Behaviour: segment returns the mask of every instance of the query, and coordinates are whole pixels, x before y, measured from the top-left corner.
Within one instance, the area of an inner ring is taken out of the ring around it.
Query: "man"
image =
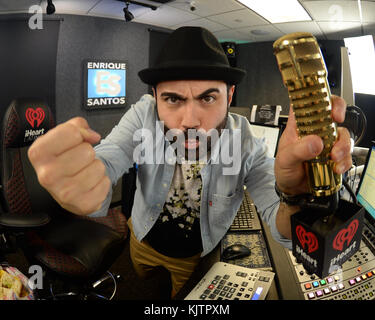
[[[129,109],[109,135],[94,149],[91,145],[99,142],[100,136],[91,129],[83,118],[74,118],[58,126],[37,140],[29,149],[29,157],[36,171],[41,185],[45,187],[62,207],[78,215],[105,215],[111,200],[111,186],[132,166],[135,159],[139,163],[137,185],[132,214],[129,224],[131,230],[130,251],[133,264],[138,274],[145,278],[156,266],[162,266],[171,272],[172,298],[188,279],[201,257],[209,253],[220,241],[230,226],[241,203],[244,184],[252,197],[263,220],[269,224],[274,238],[286,246],[290,246],[290,216],[300,209],[280,202],[274,188],[275,182],[281,191],[290,195],[307,192],[306,176],[303,167],[303,161],[314,158],[323,150],[323,143],[319,137],[313,135],[298,140],[295,121],[291,110],[287,127],[281,138],[276,160],[267,157],[267,150],[263,142],[253,136],[248,122],[245,118],[228,112],[236,84],[240,82],[246,72],[230,66],[224,52],[216,38],[207,29],[192,27],[182,27],[173,32],[167,41],[155,66],[141,71],[139,75],[144,82],[153,86],[154,97],[145,95]],[[332,151],[332,158],[336,164],[336,171],[342,173],[351,166],[350,143],[348,131],[339,128],[339,137]],[[332,114],[335,121],[340,122],[344,121],[345,103],[341,98],[334,97]],[[203,135],[202,141],[190,133],[199,133]],[[233,150],[232,154],[225,154],[225,150]]]

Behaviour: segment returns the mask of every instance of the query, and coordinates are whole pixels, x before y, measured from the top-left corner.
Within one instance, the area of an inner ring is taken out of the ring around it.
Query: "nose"
[[[186,104],[183,110],[183,114],[181,124],[183,130],[189,129],[190,128],[197,129],[199,128],[201,123],[199,119],[198,113],[198,109],[194,101],[193,101]]]

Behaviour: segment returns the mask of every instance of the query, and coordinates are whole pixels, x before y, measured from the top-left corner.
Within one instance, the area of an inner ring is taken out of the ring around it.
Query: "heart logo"
[[[35,119],[37,122],[37,127],[41,126],[40,125],[43,121],[45,117],[45,113],[43,109],[41,108],[36,108],[35,110],[32,108],[28,108],[25,113],[25,114],[26,119],[32,127],[33,129],[34,127]]]
[[[348,247],[350,243],[357,231],[359,225],[359,221],[355,218],[349,225],[348,227],[343,229],[339,231],[334,239],[333,244],[334,245],[332,245],[335,250],[342,251],[344,246],[345,241]]]
[[[309,253],[311,253],[317,250],[319,246],[318,243],[317,237],[311,232],[306,232],[306,230],[300,225],[299,224],[296,228],[296,234],[301,245],[304,250],[305,250],[305,246],[307,245],[308,254]]]

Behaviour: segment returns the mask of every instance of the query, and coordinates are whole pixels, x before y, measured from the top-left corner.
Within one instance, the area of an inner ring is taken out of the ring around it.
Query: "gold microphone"
[[[283,82],[287,89],[297,124],[297,129],[299,137],[303,137],[312,134],[317,135],[323,140],[324,148],[320,155],[311,160],[305,162],[305,167],[308,177],[310,191],[314,197],[325,197],[336,196],[341,186],[341,175],[334,172],[333,168],[334,164],[330,157],[330,153],[333,145],[337,137],[337,124],[333,122],[331,114],[331,95],[329,86],[327,80],[327,71],[321,51],[316,39],[312,34],[304,32],[298,32],[285,35],[274,42],[273,47]]]

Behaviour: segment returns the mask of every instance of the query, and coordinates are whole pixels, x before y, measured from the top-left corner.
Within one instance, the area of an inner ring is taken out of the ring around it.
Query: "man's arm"
[[[286,203],[281,202],[277,213],[276,220],[276,225],[277,229],[282,236],[288,239],[291,239],[292,235],[291,234],[291,226],[290,219],[292,215],[300,210],[300,207],[287,205]]]
[[[292,108],[290,108],[288,123],[279,142],[277,155],[275,161],[275,176],[278,188],[283,192],[290,195],[296,195],[308,192],[308,184],[303,162],[314,158],[320,154],[323,148],[323,142],[317,135],[310,135],[302,138],[298,138],[297,131],[297,127]],[[331,158],[335,163],[335,171],[340,174],[348,170],[352,164],[350,150],[351,152],[350,135],[346,128],[338,128],[338,138],[333,147],[331,153]],[[291,235],[290,216],[300,210],[294,206],[289,206],[281,202],[276,219],[276,225],[279,232],[285,237],[290,239]],[[343,122],[345,118],[346,104],[342,98],[336,96],[332,96],[332,117],[335,122]]]

